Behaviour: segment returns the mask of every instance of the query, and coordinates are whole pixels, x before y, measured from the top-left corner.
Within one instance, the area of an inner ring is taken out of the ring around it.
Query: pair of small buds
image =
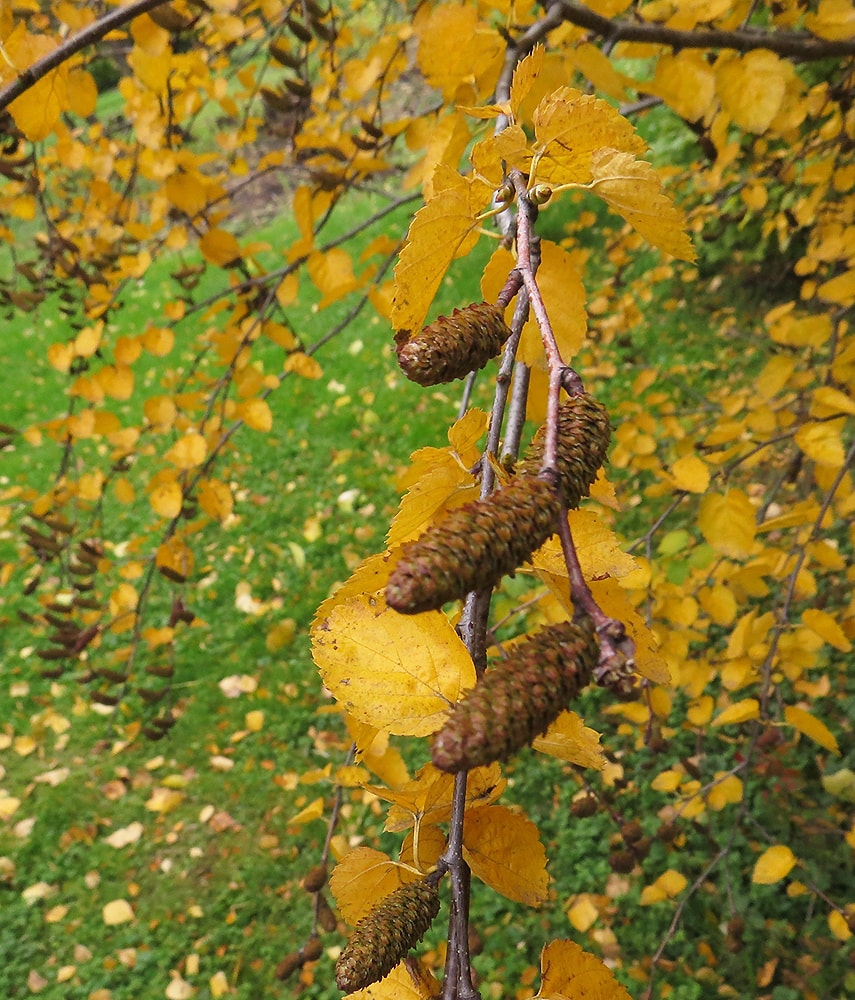
[[[510,181],[505,181],[493,194],[493,203],[496,208],[503,209],[510,205],[513,201],[515,196],[515,190]],[[552,188],[546,184],[540,183],[535,185],[527,191],[527,196],[531,203],[537,206],[541,206],[547,203],[552,196]]]

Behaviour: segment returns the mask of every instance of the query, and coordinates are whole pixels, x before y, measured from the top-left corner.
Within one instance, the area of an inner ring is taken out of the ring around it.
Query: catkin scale
[[[559,488],[569,509],[577,507],[581,499],[587,495],[605,458],[610,440],[611,429],[607,410],[588,393],[579,393],[562,402],[559,407],[556,463]],[[518,469],[519,475],[537,475],[543,463],[544,457],[546,429],[542,426],[537,432]]]
[[[406,331],[399,331],[395,338],[399,365],[407,378],[423,386],[437,385],[466,377],[470,371],[478,370],[499,353],[511,332],[504,320],[504,310],[500,306],[483,302],[454,310],[451,316],[441,316],[411,339]]]
[[[478,682],[454,708],[432,744],[432,762],[438,769],[452,773],[507,759],[538,736],[543,734],[590,679],[599,657],[599,646],[593,623],[587,618],[577,622],[567,622],[545,627],[515,647],[508,658],[491,665]]]
[[[386,603],[397,611],[412,614],[439,608],[446,602],[463,596],[468,592],[492,587],[505,575],[514,571],[549,538],[555,529],[560,508],[558,495],[550,483],[543,479],[527,476],[514,478],[502,489],[485,498],[453,510],[440,522],[432,526],[416,541],[406,544],[386,587]]]
[[[436,886],[423,881],[403,885],[381,900],[379,904],[360,920],[336,964],[336,982],[339,988],[348,993],[363,989],[385,977],[407,954],[412,947],[420,941],[439,911],[440,901]]]

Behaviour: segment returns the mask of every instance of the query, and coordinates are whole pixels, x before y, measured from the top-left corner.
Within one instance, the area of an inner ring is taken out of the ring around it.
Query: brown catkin
[[[566,622],[545,627],[513,648],[508,658],[490,665],[480,680],[453,709],[441,730],[435,736],[432,748],[432,761],[438,769],[452,773],[507,759],[538,736],[543,734],[590,679],[598,660],[599,648],[595,630],[589,618],[576,622]]]
[[[593,397],[585,392],[571,397],[560,404],[558,414],[558,434],[556,462],[560,489],[567,506],[572,509],[587,495],[605,458],[610,441],[611,430],[607,410]],[[536,434],[518,469],[520,475],[538,475],[544,458],[546,427],[541,427]]]
[[[482,302],[454,310],[451,316],[441,316],[415,336],[409,339],[408,331],[399,331],[395,338],[399,365],[407,378],[423,386],[430,386],[464,378],[470,371],[478,370],[499,353],[511,332],[504,320],[504,311],[501,306]]]
[[[336,984],[346,993],[355,992],[383,979],[407,954],[412,947],[420,941],[439,911],[440,901],[436,886],[423,881],[403,885],[381,900],[379,904],[359,921],[336,965]]]
[[[386,604],[400,612],[411,614],[439,608],[447,601],[461,597],[471,591],[491,588],[505,575],[514,571],[538,549],[555,530],[561,503],[554,488],[547,481],[530,476],[514,478],[503,488],[485,498],[452,510],[442,521],[428,529],[419,539],[403,546],[402,554],[389,579],[386,590]]]

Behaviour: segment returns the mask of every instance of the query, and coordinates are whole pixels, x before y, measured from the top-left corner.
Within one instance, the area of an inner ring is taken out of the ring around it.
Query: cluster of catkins
[[[585,392],[568,397],[559,407],[556,468],[544,471],[545,428],[540,429],[512,478],[489,496],[456,509],[404,548],[385,588],[387,606],[407,615],[433,610],[472,591],[489,590],[522,565],[555,531],[563,508],[575,508],[590,489],[605,458],[611,429],[605,408]],[[583,617],[573,621],[547,626],[513,648],[507,658],[492,664],[472,690],[454,707],[432,744],[432,761],[438,769],[454,773],[508,758],[547,730],[581,688],[589,682],[599,659],[599,644],[592,620]],[[510,335],[500,306],[480,302],[440,318],[410,339],[405,331],[396,337],[399,364],[407,377],[426,387],[463,377],[497,355]],[[359,924],[336,965],[337,984],[348,993],[363,988],[386,975],[423,936],[440,908],[435,884],[425,881],[406,884],[385,898]]]

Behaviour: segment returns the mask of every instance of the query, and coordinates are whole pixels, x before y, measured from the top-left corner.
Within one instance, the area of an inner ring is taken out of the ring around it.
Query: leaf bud
[[[536,206],[541,206],[545,204],[551,199],[553,192],[551,187],[546,184],[540,183],[531,188],[528,193],[529,200]]]
[[[314,893],[320,890],[326,882],[327,874],[327,869],[325,864],[318,864],[311,868],[303,878],[301,884],[304,890],[310,893]]]
[[[613,871],[620,874],[627,874],[631,872],[635,866],[636,862],[634,855],[629,851],[623,850],[610,853],[608,857],[608,864]]]
[[[620,830],[621,836],[626,844],[631,845],[640,840],[643,836],[643,830],[641,824],[636,818],[622,824]]]
[[[596,795],[587,794],[580,798],[574,800],[571,804],[570,811],[573,816],[579,818],[584,818],[592,816],[596,814],[599,804]]]

